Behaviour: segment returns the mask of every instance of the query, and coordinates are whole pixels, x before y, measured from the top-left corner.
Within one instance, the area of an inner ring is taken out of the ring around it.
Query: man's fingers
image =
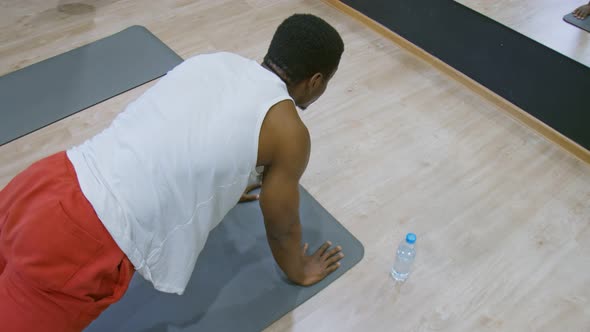
[[[309,245],[308,243],[305,243],[303,247],[303,254],[305,255],[307,252]]]
[[[239,202],[249,202],[254,201],[259,199],[259,195],[257,194],[243,194]]]
[[[322,257],[324,257],[328,258],[340,252],[343,249],[339,246],[336,247],[326,252]]]
[[[333,255],[325,261],[328,266],[334,265],[332,264],[336,263],[341,260],[344,256],[344,254],[342,253],[338,253],[340,254]]]
[[[257,189],[261,187],[261,183],[256,183],[251,185],[250,185],[246,187],[245,193],[248,193],[253,190]]]
[[[335,271],[336,270],[340,267],[340,263],[336,263],[327,267],[325,271],[326,271],[326,275],[328,275]]]
[[[239,201],[239,203],[248,202],[254,201],[259,199],[259,194],[248,194],[253,190],[261,187],[261,183],[256,183],[247,187],[244,192]]]
[[[326,241],[316,252],[315,255],[319,256],[317,257],[322,257],[326,251],[332,244],[330,241]]]
[[[584,5],[586,6],[582,6],[573,11],[573,15],[578,19],[580,19],[582,20],[586,18],[590,12],[590,10],[587,6],[589,5]]]

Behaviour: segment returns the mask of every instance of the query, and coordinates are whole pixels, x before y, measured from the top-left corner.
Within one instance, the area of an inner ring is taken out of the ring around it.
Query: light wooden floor
[[[302,184],[366,246],[366,256],[361,263],[320,293],[271,326],[267,331],[589,331],[590,323],[590,168],[505,115],[503,111],[377,34],[329,6],[313,0],[160,1],[122,0],[87,1],[95,7],[63,6],[66,2],[0,0],[0,73],[5,73],[111,34],[133,24],[143,24],[183,57],[214,50],[229,50],[260,60],[278,23],[293,12],[310,12],[324,17],[340,31],[347,46],[341,65],[325,96],[302,115],[312,134],[313,153]],[[16,174],[38,158],[79,143],[102,129],[129,102],[145,90],[145,86],[112,99],[0,148],[0,188]],[[396,245],[409,230],[418,233],[418,254],[413,275],[404,285],[395,284],[388,275]],[[60,12],[55,7],[60,6],[74,15]]]
[[[572,12],[581,5],[587,4],[589,0],[493,0],[454,0],[485,15],[521,33],[538,42],[590,67],[590,33],[563,21],[563,16]]]

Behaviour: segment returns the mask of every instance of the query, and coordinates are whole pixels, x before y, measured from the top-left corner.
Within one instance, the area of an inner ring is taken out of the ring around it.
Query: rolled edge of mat
[[[362,13],[338,0],[323,0],[324,2],[351,17],[359,21],[373,30],[434,67],[497,106],[518,122],[529,128],[549,141],[559,146],[585,163],[590,164],[590,151],[580,145],[551,127],[510,102],[481,84],[437,58],[431,54],[377,22]]]

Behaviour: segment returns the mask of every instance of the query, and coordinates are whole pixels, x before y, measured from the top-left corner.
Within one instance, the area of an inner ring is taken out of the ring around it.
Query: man
[[[583,5],[574,10],[573,14],[575,15],[573,16],[579,19],[582,20],[586,19],[587,16],[590,15],[590,3]]]
[[[159,291],[182,294],[209,233],[238,201],[256,167],[264,167],[260,200],[269,245],[276,262],[292,281],[301,285],[313,285],[338,268],[342,255],[340,247],[331,248],[329,241],[310,256],[302,242],[299,215],[298,182],[306,167],[310,153],[310,136],[295,107],[305,109],[322,95],[338,66],[344,45],[337,31],[320,18],[310,15],[294,15],[283,22],[276,31],[262,65],[230,53],[200,55],[183,62],[131,104],[101,133],[80,145],[37,162],[15,177],[0,193],[0,321],[4,331],[80,331],[124,294],[135,269]]]

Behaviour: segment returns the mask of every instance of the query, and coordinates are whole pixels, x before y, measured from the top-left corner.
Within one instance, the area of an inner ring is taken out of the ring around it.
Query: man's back
[[[256,166],[260,127],[269,108],[280,101],[290,99],[285,84],[276,76],[253,61],[228,53],[195,56],[181,64],[134,102],[103,132],[85,143],[68,151],[68,155],[76,170],[82,190],[117,243],[130,259],[136,269],[158,289],[169,292],[182,293],[209,232],[237,202],[250,174]]]

